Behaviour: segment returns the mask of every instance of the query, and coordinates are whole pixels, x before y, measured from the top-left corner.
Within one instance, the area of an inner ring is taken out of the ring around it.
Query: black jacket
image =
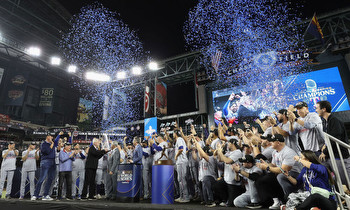
[[[337,118],[331,114],[328,118],[326,122],[326,126],[324,125],[326,128],[325,132],[332,136],[347,144],[349,144],[348,138],[344,124],[344,123]],[[344,159],[349,157],[349,153],[347,149],[341,146],[340,147],[340,148],[342,155]],[[335,143],[332,140],[331,142],[332,147],[335,157],[335,158],[339,158],[339,154]],[[328,153],[328,151],[324,153],[327,155]]]
[[[89,149],[87,158],[85,168],[88,169],[97,169],[98,165],[98,160],[107,152],[104,150],[96,150],[95,146],[93,144]]]

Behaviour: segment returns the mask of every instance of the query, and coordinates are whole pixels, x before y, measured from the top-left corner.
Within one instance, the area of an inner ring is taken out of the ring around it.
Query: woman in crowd
[[[301,193],[293,193],[289,196],[288,201],[286,205],[287,209],[294,209],[294,207],[298,210],[308,210],[314,207],[318,207],[320,209],[335,210],[337,207],[334,195],[331,195],[332,190],[331,187],[334,183],[330,171],[323,165],[315,154],[315,153],[309,150],[305,150],[301,152],[301,156],[294,156],[295,160],[300,162],[304,166],[302,170],[297,179],[292,177],[287,174],[288,180],[295,185],[302,185],[305,192]],[[318,187],[327,190],[329,193],[329,197],[327,198],[322,195],[318,193],[311,194],[311,187]],[[299,197],[307,197],[302,203],[298,203]]]

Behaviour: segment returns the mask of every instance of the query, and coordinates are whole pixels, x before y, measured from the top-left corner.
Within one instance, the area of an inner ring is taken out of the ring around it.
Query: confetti
[[[93,71],[106,74],[111,76],[113,82],[91,82],[81,78],[74,83],[74,86],[79,89],[83,96],[93,101],[94,126],[102,126],[103,129],[108,129],[127,122],[132,121],[140,116],[140,107],[144,105],[138,101],[143,97],[143,89],[139,86],[133,86],[122,89],[119,89],[123,83],[133,83],[136,79],[131,76],[125,80],[117,82],[116,75],[118,71],[125,71],[130,75],[130,70],[133,66],[140,65],[146,61],[147,57],[142,45],[135,31],[131,30],[121,19],[119,14],[111,11],[105,7],[100,3],[96,3],[83,7],[79,13],[73,16],[70,29],[67,33],[62,34],[62,38],[59,44],[61,51],[67,62],[78,65],[81,76],[85,71]],[[109,110],[104,120],[102,120],[103,110]],[[106,103],[106,96],[109,98],[108,103]]]

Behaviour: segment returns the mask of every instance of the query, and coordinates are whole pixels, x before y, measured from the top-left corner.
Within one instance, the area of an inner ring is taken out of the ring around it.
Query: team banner
[[[107,120],[109,116],[109,112],[108,114],[109,108],[109,97],[105,95],[104,98],[103,112],[103,116],[102,118],[103,120]]]
[[[154,118],[148,118],[144,120],[144,136],[150,136],[155,133],[157,132],[157,117],[152,117]]]
[[[77,122],[80,123],[87,123],[91,122],[92,114],[92,110],[93,106],[92,101],[84,99],[85,98],[80,98],[79,103],[77,114]]]
[[[7,89],[6,94],[7,92],[6,98],[5,105],[18,106],[22,106],[24,100],[26,88],[27,84],[28,72],[21,72],[17,71],[14,69],[10,70],[12,71],[8,71],[8,76],[10,79],[8,80],[6,85]]]
[[[41,90],[39,105],[43,113],[52,113],[53,107],[54,96],[55,88],[51,87],[42,87]]]
[[[4,69],[2,68],[0,68],[0,83],[1,85],[3,74],[4,76]]]
[[[257,118],[262,118],[268,115],[272,115],[273,112],[283,108],[286,108],[290,105],[294,105],[301,100],[308,104],[310,112],[315,112],[315,108],[317,101],[326,100],[330,102],[332,106],[332,112],[345,111],[350,109],[345,90],[337,67],[334,67],[326,69],[290,76],[282,79],[269,82],[263,87],[253,87],[241,86],[228,89],[213,91],[213,103],[215,112],[214,117],[217,124],[223,116],[229,123],[241,123],[244,121],[252,121]]]
[[[156,104],[157,116],[162,116],[167,115],[167,87],[165,83],[161,82],[158,82],[156,88]]]
[[[154,98],[153,100],[153,95],[151,89],[152,87],[150,83],[146,83],[145,87],[144,104],[144,117],[147,118],[152,117],[153,115],[152,105]]]

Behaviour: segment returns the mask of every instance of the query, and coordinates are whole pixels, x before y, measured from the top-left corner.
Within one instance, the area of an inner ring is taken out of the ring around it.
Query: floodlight
[[[157,70],[158,70],[158,64],[155,62],[150,62],[148,65],[149,69],[154,71]]]
[[[68,68],[68,72],[71,73],[75,73],[77,69],[78,68],[74,65],[69,65]]]
[[[36,57],[41,55],[41,49],[37,47],[31,47],[27,49],[28,54],[33,56],[37,56]]]
[[[86,79],[96,81],[107,82],[111,80],[110,76],[102,73],[92,72],[87,72],[86,75]]]
[[[137,66],[136,66],[132,68],[132,73],[135,75],[141,75],[142,74],[142,70],[141,67]]]
[[[51,60],[51,64],[54,65],[60,65],[61,61],[62,60],[58,57],[52,57]]]
[[[126,72],[124,71],[119,71],[121,72],[117,72],[117,79],[125,79],[126,77]]]

